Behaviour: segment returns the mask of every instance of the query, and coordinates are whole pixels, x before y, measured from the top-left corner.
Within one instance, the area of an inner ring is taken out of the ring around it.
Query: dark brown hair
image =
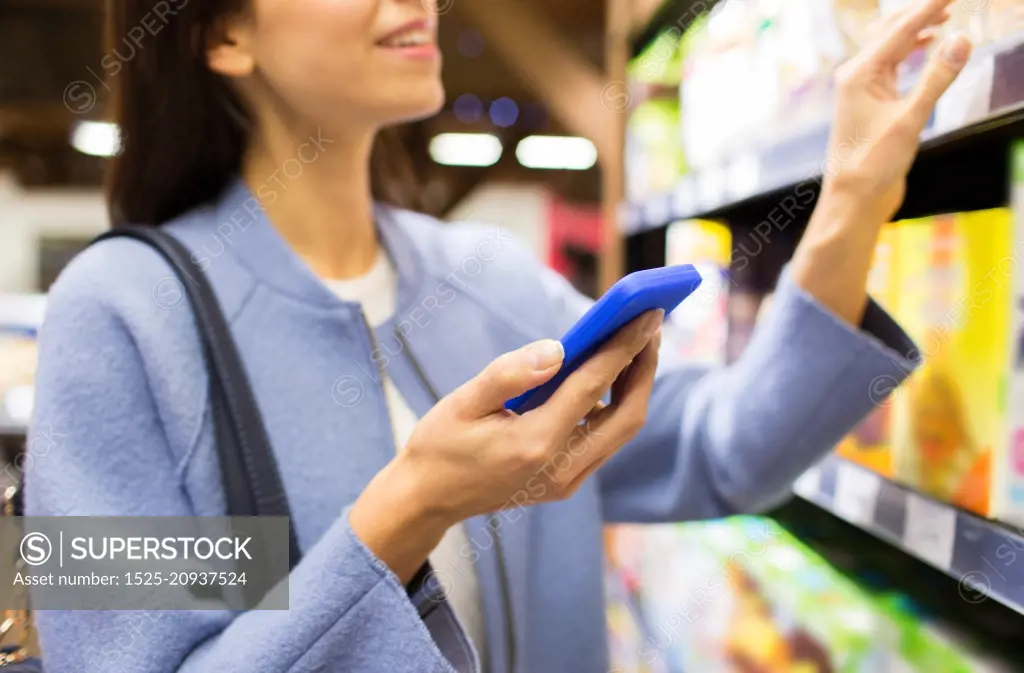
[[[111,161],[107,176],[107,196],[112,222],[159,225],[217,196],[240,169],[251,119],[242,101],[224,79],[207,68],[205,49],[208,34],[219,20],[245,10],[247,0],[107,0],[107,40],[109,47],[100,63],[113,93],[113,122],[120,126],[121,150]],[[414,207],[409,198],[416,194],[413,172],[396,129],[387,129],[378,136],[371,162],[375,198]]]

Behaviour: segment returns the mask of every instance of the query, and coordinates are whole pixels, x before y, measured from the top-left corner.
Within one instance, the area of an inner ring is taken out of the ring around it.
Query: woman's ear
[[[255,58],[251,48],[253,41],[251,37],[251,29],[245,17],[233,17],[219,22],[211,27],[204,37],[204,46],[208,67],[214,72],[227,77],[245,77],[255,70]]]

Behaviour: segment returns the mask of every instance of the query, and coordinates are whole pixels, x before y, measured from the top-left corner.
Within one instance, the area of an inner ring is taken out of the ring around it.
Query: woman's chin
[[[444,90],[439,82],[434,86],[417,87],[408,91],[391,105],[387,106],[389,108],[386,114],[388,124],[396,124],[413,122],[432,117],[439,113],[444,107],[446,98]]]
[[[442,97],[439,101],[431,102],[415,108],[411,108],[397,120],[397,123],[409,123],[419,121],[430,118],[438,114],[444,108],[444,98]]]

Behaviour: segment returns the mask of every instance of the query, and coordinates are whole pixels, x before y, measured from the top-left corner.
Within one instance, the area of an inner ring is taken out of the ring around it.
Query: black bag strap
[[[264,425],[234,340],[219,303],[205,274],[191,263],[191,256],[187,248],[175,238],[156,227],[116,227],[96,238],[94,242],[120,237],[135,239],[152,247],[171,265],[192,307],[209,377],[211,413],[229,517],[290,516],[286,494]],[[289,567],[294,568],[301,556],[294,527],[289,524]]]

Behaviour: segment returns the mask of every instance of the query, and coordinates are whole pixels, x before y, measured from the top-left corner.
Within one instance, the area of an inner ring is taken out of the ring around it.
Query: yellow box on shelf
[[[870,279],[870,291],[918,344],[924,361],[923,367],[876,409],[837,449],[839,455],[932,497],[990,518],[1024,524],[1024,386],[1017,380],[1024,365],[1021,312],[1024,292],[1024,220],[1019,207],[1014,224],[1014,210],[1004,208],[903,221],[888,226],[880,239]],[[1017,197],[1024,197],[1024,187],[1017,187]]]
[[[898,298],[896,312],[902,325],[918,343],[925,361],[923,367],[893,397],[893,477],[931,496],[987,516],[998,517],[1009,514],[999,504],[999,466],[1006,449],[1008,410],[1004,393],[1009,362],[1009,318],[1012,306],[1012,288],[1017,265],[1013,258],[1012,216],[1007,208],[900,223],[899,230]]]

